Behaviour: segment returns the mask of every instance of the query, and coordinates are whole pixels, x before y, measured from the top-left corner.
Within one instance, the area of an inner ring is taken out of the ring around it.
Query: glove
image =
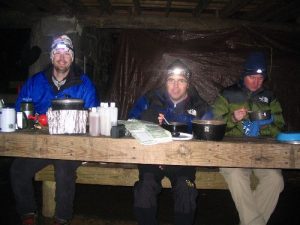
[[[243,121],[243,126],[244,132],[246,136],[255,137],[259,136],[259,134],[261,126],[267,125],[272,123],[273,121],[273,116],[271,116],[271,118],[267,120],[263,120],[251,121],[247,120]]]

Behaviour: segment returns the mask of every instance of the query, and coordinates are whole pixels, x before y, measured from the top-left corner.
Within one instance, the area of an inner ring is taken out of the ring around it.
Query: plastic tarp
[[[284,108],[284,115],[288,124],[287,128],[292,130],[296,129],[300,129],[300,120],[298,116],[300,111],[299,90],[300,67],[298,64],[300,56],[299,34],[265,30],[261,31],[261,28],[245,27],[233,28],[235,29],[205,32],[175,31],[133,30],[125,30],[121,32],[117,48],[117,52],[113,64],[113,74],[111,87],[109,93],[109,99],[116,102],[119,109],[119,118],[123,119],[127,119],[127,114],[136,99],[150,90],[164,85],[165,75],[166,69],[169,64],[176,59],[182,60],[190,69],[192,73],[191,83],[197,90],[202,98],[206,100],[211,105],[222,88],[226,87],[238,81],[246,55],[252,51],[262,51],[266,53],[268,64],[268,74],[269,78],[266,85],[273,90]]]

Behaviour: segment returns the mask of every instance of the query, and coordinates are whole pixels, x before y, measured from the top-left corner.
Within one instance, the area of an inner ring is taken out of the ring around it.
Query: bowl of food
[[[258,111],[248,111],[248,114],[250,121],[267,120],[271,118],[271,110],[267,110],[263,111],[264,110],[260,110]]]
[[[226,124],[224,121],[220,120],[193,120],[192,123],[192,128],[194,136],[197,139],[204,140],[217,141],[221,141],[224,137],[226,128]]]
[[[162,124],[162,127],[167,130],[170,131],[173,137],[177,137],[181,134],[179,133],[187,133],[188,131],[188,125],[186,123],[176,122],[169,122],[169,124]]]

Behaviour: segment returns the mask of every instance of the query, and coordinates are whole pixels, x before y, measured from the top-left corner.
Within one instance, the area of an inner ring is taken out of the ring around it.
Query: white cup
[[[14,132],[16,129],[16,112],[14,108],[2,108],[0,111],[0,131],[3,132]]]

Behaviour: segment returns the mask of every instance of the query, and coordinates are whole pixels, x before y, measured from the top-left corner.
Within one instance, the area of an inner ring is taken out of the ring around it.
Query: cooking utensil
[[[169,122],[169,124],[162,124],[162,127],[167,130],[170,131],[173,137],[178,137],[180,134],[180,132],[185,133],[187,133],[188,129],[188,125],[186,123],[174,122]]]
[[[225,134],[226,127],[226,123],[224,121],[220,120],[193,120],[192,123],[192,128],[194,136],[197,139],[204,140],[221,141],[223,138]]]
[[[52,110],[83,110],[84,102],[82,99],[72,98],[67,98],[65,99],[56,99],[51,101],[51,104]]]
[[[270,119],[271,117],[271,110],[266,110],[264,111],[261,110],[257,111],[248,111],[248,113],[250,121],[265,120]]]
[[[170,125],[170,124],[166,118],[164,116],[163,118],[166,123],[166,124]]]

